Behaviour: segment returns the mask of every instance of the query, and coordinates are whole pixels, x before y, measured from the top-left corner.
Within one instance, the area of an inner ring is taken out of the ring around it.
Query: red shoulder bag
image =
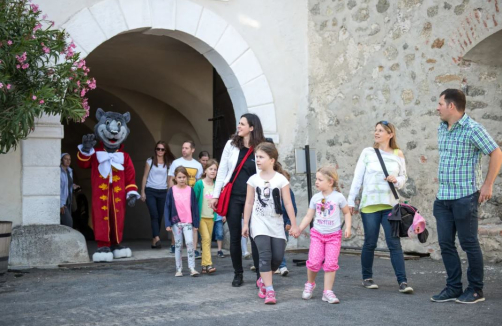
[[[221,191],[216,210],[215,211],[218,215],[222,216],[226,216],[227,214],[229,203],[233,185],[243,166],[246,161],[253,151],[253,147],[250,147],[248,151],[244,157],[241,163],[238,168],[237,172],[233,180],[225,185]]]

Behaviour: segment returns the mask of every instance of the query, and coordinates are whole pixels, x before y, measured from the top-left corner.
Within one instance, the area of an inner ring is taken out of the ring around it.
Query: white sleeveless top
[[[160,190],[167,189],[168,165],[164,166],[158,163],[158,166],[152,165],[152,158],[147,159],[147,164],[152,167],[149,172],[146,184],[147,188],[159,189]]]

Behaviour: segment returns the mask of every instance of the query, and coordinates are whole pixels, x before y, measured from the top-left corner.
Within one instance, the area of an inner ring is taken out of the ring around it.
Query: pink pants
[[[318,272],[322,266],[325,272],[333,272],[339,270],[338,259],[340,253],[342,238],[342,230],[328,234],[322,234],[315,229],[311,229],[310,234],[311,239],[308,258],[306,265],[308,269],[314,272]]]

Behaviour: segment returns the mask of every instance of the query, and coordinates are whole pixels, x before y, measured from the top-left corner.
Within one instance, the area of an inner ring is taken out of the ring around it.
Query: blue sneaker
[[[461,296],[458,297],[455,301],[456,303],[473,304],[479,302],[485,301],[485,298],[482,290],[475,290],[469,287],[468,287]]]
[[[202,257],[199,251],[197,250],[194,251],[195,255],[195,259],[201,259]]]
[[[442,302],[455,301],[463,294],[459,291],[456,291],[450,288],[446,287],[439,294],[431,296],[430,300],[434,302]]]

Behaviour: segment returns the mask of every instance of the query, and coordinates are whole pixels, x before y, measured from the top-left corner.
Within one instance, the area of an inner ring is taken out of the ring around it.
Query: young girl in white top
[[[286,240],[282,212],[281,197],[291,221],[291,229],[290,233],[297,232],[296,218],[290,195],[289,183],[285,176],[281,174],[282,169],[278,163],[278,152],[274,144],[266,142],[257,146],[255,152],[257,166],[261,171],[247,180],[247,193],[244,214],[244,222],[241,233],[245,237],[251,236],[256,244],[259,254],[259,265],[260,277],[256,283],[259,288],[258,296],[265,299],[265,304],[276,304],[276,297],[272,282],[272,274],[281,264],[286,246]],[[248,227],[251,218],[250,230]]]
[[[322,300],[334,304],[339,303],[339,299],[335,295],[332,290],[335,279],[336,272],[339,268],[338,259],[340,253],[342,238],[342,234],[340,213],[343,212],[345,221],[345,238],[351,237],[351,215],[345,198],[340,192],[338,184],[338,175],[335,168],[327,166],[319,169],[316,174],[316,188],[321,191],[314,195],[311,199],[308,211],[301,223],[297,232],[293,235],[297,237],[307,226],[314,218],[314,223],[313,227],[310,231],[310,236],[311,240],[307,264],[308,280],[303,291],[302,298],[306,300],[311,298],[316,285],[315,279],[322,266],[324,270],[324,288]]]
[[[153,156],[147,159],[142,180],[141,195],[141,200],[146,202],[151,217],[152,239],[152,249],[161,249],[161,244],[159,234],[163,216],[168,184],[168,169],[174,159],[174,157],[167,143],[161,140],[156,143]]]

